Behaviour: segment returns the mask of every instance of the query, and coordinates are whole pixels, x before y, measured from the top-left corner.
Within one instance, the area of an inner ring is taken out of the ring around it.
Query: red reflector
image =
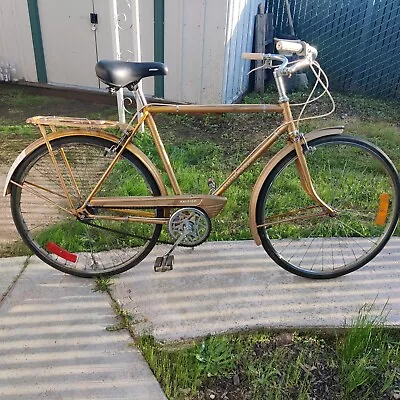
[[[76,263],[78,256],[75,254],[71,253],[64,249],[58,246],[53,242],[48,242],[46,246],[46,249],[50,252],[64,259],[73,263]]]

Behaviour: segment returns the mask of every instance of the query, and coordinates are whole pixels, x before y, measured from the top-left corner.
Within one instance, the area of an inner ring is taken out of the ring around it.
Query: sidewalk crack
[[[12,290],[23,273],[26,269],[29,263],[29,261],[31,257],[31,255],[28,255],[20,271],[15,277],[12,282],[9,286],[4,294],[0,299],[0,307],[8,295]]]

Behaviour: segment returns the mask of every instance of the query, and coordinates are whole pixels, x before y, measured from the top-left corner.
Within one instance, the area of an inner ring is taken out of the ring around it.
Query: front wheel
[[[71,212],[80,207],[113,159],[115,154],[105,151],[115,143],[99,137],[82,135],[62,137],[51,142],[55,158],[65,182],[67,192],[62,188],[46,145],[42,145],[30,154],[21,164],[14,174],[11,195],[11,203],[12,213],[16,227],[27,245],[38,257],[51,266],[63,272],[82,277],[95,277],[120,273],[138,264],[153,248],[160,234],[161,225],[142,222],[132,222],[127,220],[132,211],[121,209],[101,209],[88,206],[88,211],[95,216],[91,218],[78,218]],[[144,164],[131,152],[125,150],[96,195],[103,197],[138,196],[160,196],[160,189],[155,180]],[[161,209],[152,209],[139,210],[148,217],[160,217],[164,214]]]
[[[395,230],[399,214],[399,178],[395,167],[385,154],[374,145],[359,138],[343,135],[336,135],[319,138],[308,142],[310,149],[305,155],[314,187],[322,200],[336,210],[336,216],[330,216],[312,200],[303,188],[296,169],[296,152],[292,151],[277,164],[264,182],[257,201],[256,220],[259,234],[264,248],[270,257],[279,265],[288,271],[301,276],[311,278],[334,278],[351,272],[366,264],[380,252]]]

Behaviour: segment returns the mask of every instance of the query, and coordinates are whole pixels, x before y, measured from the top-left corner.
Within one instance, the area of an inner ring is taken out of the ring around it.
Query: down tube
[[[239,166],[230,175],[217,189],[214,193],[215,195],[219,196],[223,194],[243,173],[261,157],[275,142],[287,129],[287,124],[284,124],[277,129],[254,149]]]

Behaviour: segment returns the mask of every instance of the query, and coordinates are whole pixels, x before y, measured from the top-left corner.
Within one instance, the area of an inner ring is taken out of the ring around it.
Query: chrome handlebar
[[[304,41],[296,40],[289,40],[275,39],[276,43],[276,47],[279,52],[284,54],[274,54],[252,53],[243,53],[241,58],[252,60],[263,61],[264,63],[263,68],[267,68],[269,69],[274,68],[271,61],[280,61],[281,63],[277,69],[278,75],[290,75],[300,70],[309,66],[316,58],[318,54],[317,50]],[[297,54],[304,57],[288,67],[288,60],[286,55]]]

